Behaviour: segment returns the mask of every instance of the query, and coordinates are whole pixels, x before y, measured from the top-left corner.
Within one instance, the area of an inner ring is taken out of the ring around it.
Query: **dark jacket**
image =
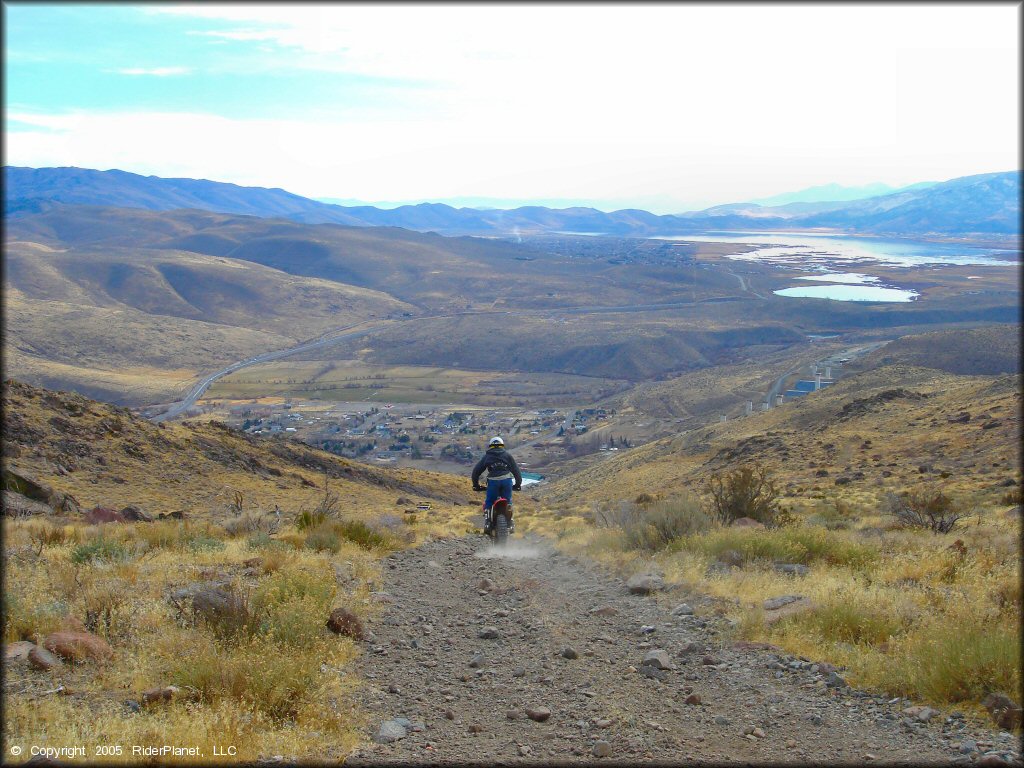
[[[516,486],[520,486],[522,482],[520,471],[513,457],[501,447],[489,448],[474,468],[472,474],[472,481],[475,486],[484,470],[487,470],[489,479],[495,478],[511,473],[514,477]]]

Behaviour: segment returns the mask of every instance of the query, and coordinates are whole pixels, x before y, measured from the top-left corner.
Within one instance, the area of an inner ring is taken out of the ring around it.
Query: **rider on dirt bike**
[[[499,435],[490,439],[487,450],[472,471],[472,481],[474,490],[484,490],[477,482],[486,468],[488,475],[487,490],[484,510],[490,509],[497,499],[502,498],[508,500],[511,506],[512,491],[520,491],[522,483],[522,478],[515,460],[504,448],[504,441]]]

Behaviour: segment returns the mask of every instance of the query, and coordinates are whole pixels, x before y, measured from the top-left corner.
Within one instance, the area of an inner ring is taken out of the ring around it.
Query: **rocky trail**
[[[654,583],[649,594],[637,593],[595,565],[560,554],[541,537],[517,537],[502,551],[479,536],[434,541],[384,560],[384,587],[372,596],[383,608],[368,624],[370,634],[356,668],[366,681],[357,694],[359,706],[369,714],[364,744],[345,764],[669,763],[839,763],[1003,765],[1020,763],[1020,744],[1009,734],[980,727],[956,713],[909,707],[907,700],[888,700],[849,688],[837,670],[752,644],[727,642],[720,620],[698,616]]]

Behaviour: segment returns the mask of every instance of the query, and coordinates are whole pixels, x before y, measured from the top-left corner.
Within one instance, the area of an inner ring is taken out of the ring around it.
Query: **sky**
[[[668,213],[760,198],[829,183],[856,186],[879,182],[895,186],[1020,168],[1020,4],[565,4],[134,4],[4,3],[4,163],[31,167],[72,166],[280,188],[308,197],[375,202],[589,205],[606,210],[633,207]]]

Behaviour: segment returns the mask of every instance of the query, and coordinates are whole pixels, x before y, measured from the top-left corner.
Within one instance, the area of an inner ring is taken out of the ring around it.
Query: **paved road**
[[[161,422],[177,417],[195,404],[213,382],[229,374],[252,365],[277,360],[301,352],[330,345],[340,340],[356,338],[368,334],[385,326],[383,322],[353,330],[355,326],[335,330],[316,339],[287,349],[269,352],[239,361],[205,377],[189,391],[185,398],[175,403],[166,411],[151,418],[152,422]]]

